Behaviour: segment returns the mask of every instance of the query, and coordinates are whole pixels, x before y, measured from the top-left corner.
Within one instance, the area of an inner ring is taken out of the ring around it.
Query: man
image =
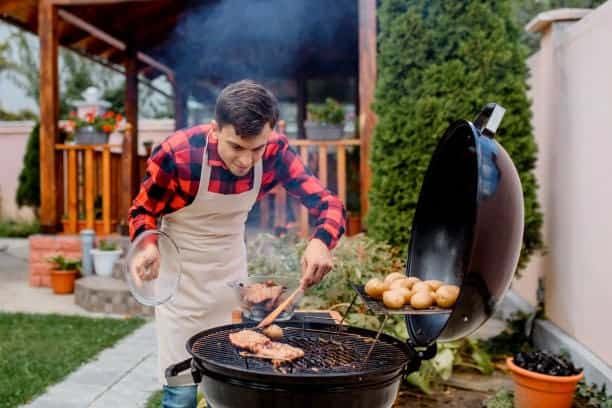
[[[131,239],[146,230],[157,228],[157,217],[162,217],[161,229],[174,239],[180,249],[182,274],[179,290],[173,302],[156,307],[156,322],[158,337],[160,378],[165,382],[163,371],[169,365],[186,359],[185,343],[190,336],[208,328],[230,323],[232,309],[238,305],[226,283],[246,277],[247,269],[244,232],[247,216],[254,203],[279,183],[319,217],[302,259],[302,282],[307,286],[318,283],[333,266],[330,251],[344,232],[345,210],[340,200],[323,187],[289,146],[286,136],[272,132],[278,118],[277,101],[270,91],[251,81],[240,81],[225,88],[218,97],[215,110],[215,120],[210,124],[179,131],[163,141],[152,153],[140,191],[128,213]],[[163,407],[196,407],[196,385],[173,387],[164,385]],[[153,279],[158,275],[154,268],[144,268],[150,265],[159,265],[159,253],[155,245],[150,245],[133,267],[141,279]],[[145,275],[145,269],[154,271],[149,275]]]

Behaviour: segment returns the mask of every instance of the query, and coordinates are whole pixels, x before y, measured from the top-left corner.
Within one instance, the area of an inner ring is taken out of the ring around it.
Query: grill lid
[[[524,218],[523,213],[523,195],[519,177],[511,158],[499,143],[493,139],[505,111],[500,105],[487,104],[473,123],[465,120],[456,121],[446,130],[433,155],[423,181],[413,222],[405,274],[425,280],[438,280],[461,287],[461,292],[451,314],[407,315],[406,322],[412,341],[419,346],[429,345],[438,340],[452,340],[468,336],[490,318],[510,284],[518,262],[522,240]]]

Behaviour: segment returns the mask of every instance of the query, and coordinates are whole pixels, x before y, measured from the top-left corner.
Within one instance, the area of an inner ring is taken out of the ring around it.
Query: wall
[[[532,30],[542,32],[541,49],[527,61],[532,73],[533,122],[539,150],[537,176],[540,186],[539,195],[544,214],[544,236],[547,254],[534,259],[524,273],[527,277],[514,284],[514,289],[533,304],[538,277],[543,279],[545,294],[545,310],[547,317],[564,331],[592,351],[608,365],[612,364],[612,329],[610,313],[612,309],[610,255],[612,251],[612,143],[612,50],[609,43],[612,36],[612,2],[608,2],[574,22],[556,20],[553,12],[531,26]]]

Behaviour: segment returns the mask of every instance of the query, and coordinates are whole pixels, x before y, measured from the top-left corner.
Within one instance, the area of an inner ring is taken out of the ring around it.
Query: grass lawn
[[[147,408],[161,408],[162,396],[163,391],[159,390],[150,396],[147,402],[146,407]]]
[[[17,313],[0,313],[0,378],[0,408],[15,407],[26,402],[43,393],[47,386],[57,382],[104,349],[112,346],[115,342],[133,331],[144,323],[144,319],[132,319],[122,320],[106,318],[92,318],[72,316],[48,315],[36,315]]]

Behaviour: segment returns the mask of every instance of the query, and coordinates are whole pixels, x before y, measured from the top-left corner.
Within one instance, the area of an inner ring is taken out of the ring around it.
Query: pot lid
[[[124,274],[130,290],[134,297],[142,304],[152,306],[163,304],[173,299],[178,289],[181,275],[181,266],[179,249],[170,236],[160,230],[148,230],[138,236],[129,249],[124,267]]]
[[[523,226],[523,195],[519,177],[513,162],[500,144],[493,138],[506,110],[495,104],[488,104],[473,122],[461,120],[451,124],[442,137],[431,159],[423,181],[413,222],[407,261],[406,274],[424,280],[437,280],[461,287],[460,295],[450,314],[406,315],[406,323],[412,342],[420,346],[427,346],[438,340],[452,340],[468,336],[490,318],[511,283],[518,261],[522,242]]]

